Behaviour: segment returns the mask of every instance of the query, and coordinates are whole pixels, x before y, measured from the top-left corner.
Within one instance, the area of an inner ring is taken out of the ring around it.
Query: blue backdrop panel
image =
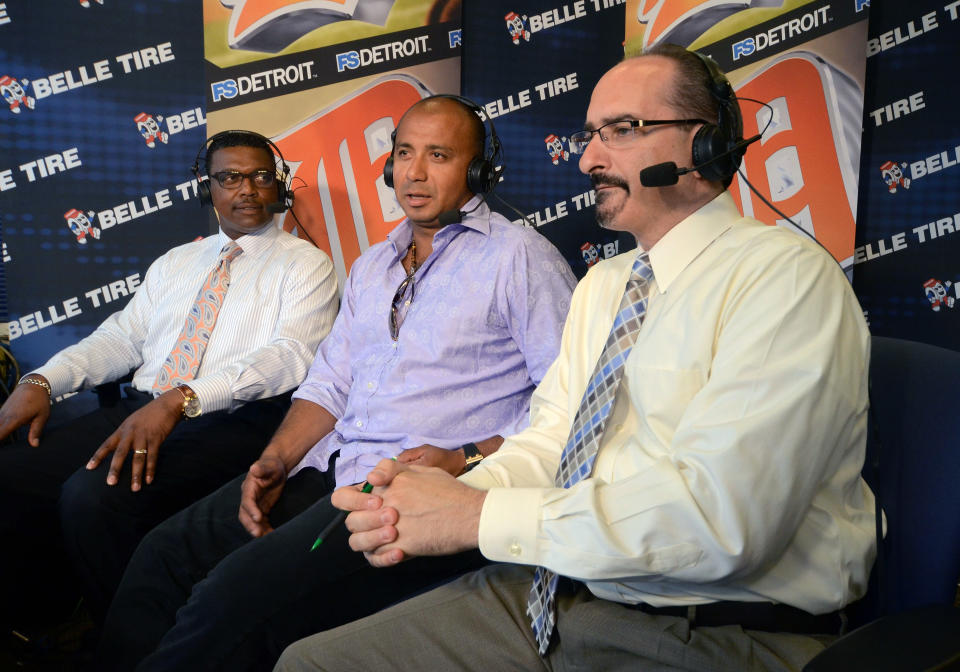
[[[861,156],[857,238],[854,285],[875,334],[921,341],[960,350],[960,167],[960,131],[955,120],[960,98],[952,81],[960,51],[960,4],[920,0],[911,3],[887,2],[871,5],[864,112],[864,142]]]
[[[602,74],[623,57],[624,9],[623,3],[591,1],[562,4],[532,0],[495,1],[463,4],[463,92],[487,110],[504,145],[505,175],[496,193],[529,215],[541,233],[557,245],[580,278],[589,264],[636,246],[632,236],[601,229],[595,222],[590,181],[577,169],[578,156],[569,154],[568,135],[583,128],[591,91]],[[518,215],[492,198],[491,206],[512,220],[520,220]]]
[[[50,355],[90,333],[108,314],[123,307],[151,261],[171,247],[208,233],[210,226],[192,191],[190,168],[205,136],[202,55],[202,13],[199,3],[180,0],[60,2],[50,1],[6,3],[8,23],[0,24],[0,204],[11,347],[25,372],[45,361]]]

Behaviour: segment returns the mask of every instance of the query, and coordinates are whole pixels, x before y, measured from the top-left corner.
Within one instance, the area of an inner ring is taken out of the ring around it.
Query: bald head
[[[465,122],[471,136],[471,143],[475,150],[473,156],[480,157],[484,156],[485,138],[486,134],[483,121],[473,110],[454,98],[446,97],[442,95],[429,97],[417,102],[406,111],[400,121],[397,128],[398,134],[406,118],[413,113],[420,112],[431,114],[450,115],[454,121]]]

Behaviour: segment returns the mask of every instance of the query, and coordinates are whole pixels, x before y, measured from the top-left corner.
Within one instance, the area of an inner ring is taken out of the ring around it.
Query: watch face
[[[188,418],[193,418],[198,417],[201,413],[201,408],[199,400],[197,397],[192,397],[184,402],[183,413]]]
[[[199,398],[191,389],[185,386],[180,386],[176,389],[182,394],[184,399],[182,407],[183,416],[187,418],[195,418],[201,415],[202,410]]]

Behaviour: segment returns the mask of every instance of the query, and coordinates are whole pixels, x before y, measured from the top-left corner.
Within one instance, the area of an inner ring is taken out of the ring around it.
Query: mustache
[[[600,185],[610,186],[622,188],[629,192],[629,187],[625,180],[619,176],[605,173],[592,173],[590,176],[591,185],[596,189]]]

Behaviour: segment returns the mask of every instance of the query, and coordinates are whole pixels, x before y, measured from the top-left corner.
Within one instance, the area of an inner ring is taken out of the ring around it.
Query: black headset
[[[227,130],[215,134],[205,141],[199,150],[191,170],[198,180],[197,188],[200,206],[212,205],[212,196],[209,176],[201,176],[200,169],[200,162],[206,149],[215,141],[226,136],[236,134],[246,135],[268,145],[279,158],[280,165],[276,180],[277,190],[277,202],[266,205],[269,211],[275,213],[283,212],[292,207],[294,198],[287,184],[290,172],[289,168],[278,146],[268,138],[258,133],[247,130]]]
[[[486,119],[487,132],[484,144],[484,155],[475,157],[471,161],[467,169],[466,179],[469,190],[475,194],[483,194],[492,192],[499,180],[504,168],[497,168],[497,163],[502,163],[502,147],[491,120],[484,115],[481,107],[474,102],[462,96],[451,94],[435,94],[423,99],[424,101],[444,98],[456,101],[477,115],[482,120]],[[386,161],[383,170],[384,184],[391,189],[394,185],[393,176],[393,146],[389,157]],[[391,143],[395,145],[397,130],[395,129],[391,135]],[[489,137],[489,144],[485,141]]]
[[[712,96],[718,103],[718,117],[717,124],[704,124],[695,135],[692,144],[692,158],[694,166],[700,166],[697,170],[705,180],[727,183],[737,171],[741,162],[746,146],[738,148],[737,145],[743,141],[743,120],[732,86],[712,58],[696,51],[691,51],[703,64],[709,76],[708,88]]]

